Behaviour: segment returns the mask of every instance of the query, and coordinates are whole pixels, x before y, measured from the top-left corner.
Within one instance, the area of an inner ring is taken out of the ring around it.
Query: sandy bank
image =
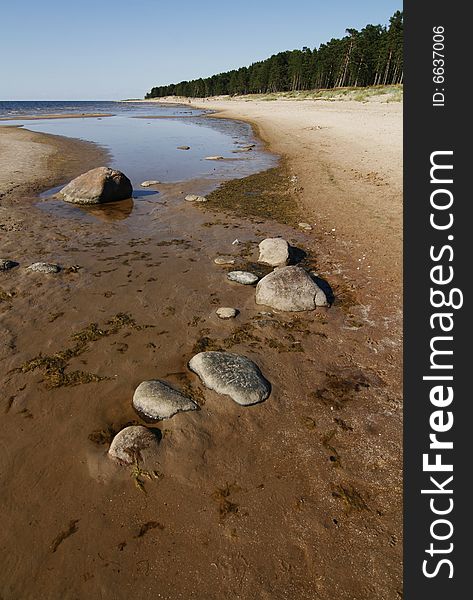
[[[0,200],[9,197],[33,194],[39,191],[59,184],[87,169],[102,164],[106,164],[108,160],[108,153],[103,149],[93,144],[79,140],[75,140],[59,136],[34,132],[18,127],[2,126],[0,130]]]

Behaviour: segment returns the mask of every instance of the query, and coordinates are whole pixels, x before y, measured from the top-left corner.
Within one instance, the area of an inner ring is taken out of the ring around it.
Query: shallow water
[[[255,140],[250,126],[244,123],[213,118],[203,111],[189,109],[184,106],[157,106],[153,104],[115,103],[86,103],[78,108],[71,107],[68,103],[61,103],[62,109],[48,103],[49,113],[114,112],[113,116],[107,117],[26,120],[18,119],[7,123],[21,125],[30,130],[76,138],[94,142],[106,148],[111,154],[110,166],[124,171],[138,190],[143,180],[157,180],[168,183],[198,179],[222,180],[241,177],[266,169],[275,164],[275,157],[264,150],[261,143]],[[39,109],[35,112],[26,106],[22,114],[47,114]],[[256,144],[250,152],[237,152],[247,144]],[[208,156],[223,156],[225,160],[214,161],[204,160]],[[190,146],[189,150],[178,149],[178,146]]]

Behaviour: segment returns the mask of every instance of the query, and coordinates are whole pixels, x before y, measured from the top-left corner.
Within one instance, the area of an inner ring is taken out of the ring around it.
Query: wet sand
[[[0,274],[1,354],[3,385],[0,468],[3,500],[0,541],[3,569],[0,592],[7,599],[147,598],[216,600],[223,598],[257,599],[390,600],[401,597],[402,544],[401,501],[401,375],[399,255],[390,264],[388,252],[395,258],[400,216],[388,201],[389,193],[400,208],[400,187],[393,187],[402,174],[378,169],[388,186],[358,170],[366,138],[359,139],[353,156],[338,144],[347,176],[319,140],[313,148],[297,129],[280,168],[223,186],[201,207],[184,202],[185,193],[209,193],[206,181],[158,187],[160,194],[101,208],[83,209],[11,191],[0,199],[1,256],[19,261],[20,267]],[[220,254],[234,254],[238,267],[267,272],[256,264],[258,241],[279,234],[307,253],[302,265],[315,270],[333,286],[336,297],[333,307],[306,313],[276,313],[254,303],[254,287],[230,283],[213,259]],[[111,463],[106,454],[111,435],[130,422],[141,422],[130,405],[134,389],[143,379],[163,378],[192,395],[202,409],[161,422],[160,460],[152,477]],[[196,351],[208,348],[227,349],[253,358],[272,385],[272,394],[265,403],[245,408],[204,388],[186,364]],[[24,267],[37,260],[56,262],[64,267],[59,275],[29,274]],[[241,311],[236,320],[220,321],[214,312],[219,306],[235,306]],[[363,251],[376,248],[383,238],[386,248],[357,269]],[[263,137],[271,143],[262,116],[239,114],[258,124]],[[317,222],[312,231],[298,230],[298,221]],[[282,123],[279,147],[276,140],[270,146],[282,151],[286,128]],[[245,202],[252,201],[251,217],[241,213]],[[85,340],[79,352],[69,352],[78,339]],[[81,158],[102,164],[83,149]],[[49,174],[59,183],[65,172]],[[359,208],[353,212],[352,199],[359,199]]]

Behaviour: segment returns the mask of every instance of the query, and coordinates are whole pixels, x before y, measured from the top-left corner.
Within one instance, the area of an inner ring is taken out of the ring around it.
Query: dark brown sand
[[[0,529],[0,596],[6,600],[133,599],[395,600],[401,597],[401,411],[399,331],[388,324],[398,318],[391,307],[373,312],[365,303],[367,285],[372,298],[386,294],[386,282],[339,270],[339,256],[324,234],[300,231],[293,224],[305,220],[290,165],[226,186],[206,205],[196,206],[183,201],[184,194],[209,192],[206,182],[158,187],[161,195],[88,210],[9,191],[0,201],[0,256],[20,262],[20,267],[0,275],[0,361],[3,381],[0,466],[2,497]],[[234,254],[238,267],[267,272],[256,264],[258,241],[279,234],[308,254],[303,263],[330,281],[337,299],[333,307],[308,313],[275,313],[254,303],[254,287],[230,283],[213,259],[220,254]],[[192,395],[202,410],[178,415],[158,426],[163,436],[155,474],[116,466],[106,456],[111,435],[127,424],[140,421],[130,405],[135,386],[148,378],[163,378]],[[217,348],[240,352],[256,361],[274,389],[267,402],[244,408],[204,388],[186,364],[196,351]],[[39,260],[59,263],[64,269],[58,276],[28,273],[24,267]],[[220,321],[214,313],[219,306],[235,306],[241,311],[236,320]],[[88,167],[103,160],[75,145]],[[49,171],[50,185],[60,183],[65,173]],[[73,141],[66,156],[74,156]],[[47,141],[57,150],[57,139]],[[244,212],[245,200],[253,207]],[[69,176],[77,173],[73,162]]]

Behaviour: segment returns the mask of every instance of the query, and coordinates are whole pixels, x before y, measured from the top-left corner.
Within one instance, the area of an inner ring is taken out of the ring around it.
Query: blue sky
[[[0,16],[0,100],[27,99],[117,99],[143,96],[152,86],[205,76],[249,64],[280,51],[308,46],[313,47],[334,37],[341,37],[347,27],[361,28],[368,23],[386,23],[394,11],[402,8],[401,0],[240,0],[236,1],[194,0],[81,0],[77,2],[70,0],[11,0],[3,3]]]

